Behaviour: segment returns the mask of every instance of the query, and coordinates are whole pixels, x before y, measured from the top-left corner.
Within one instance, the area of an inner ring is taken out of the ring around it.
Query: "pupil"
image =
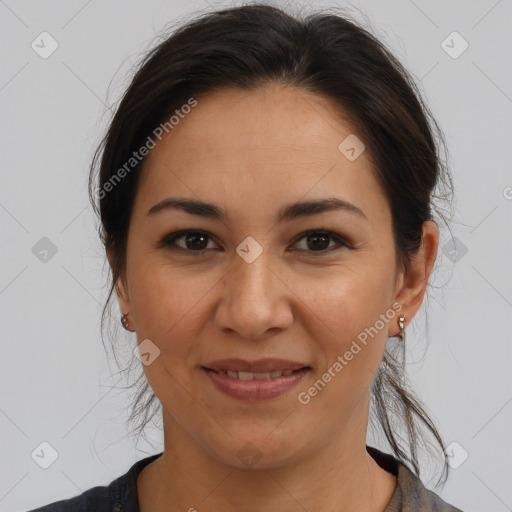
[[[314,234],[308,236],[308,241],[312,238],[317,240],[323,237],[324,243],[325,241],[329,242],[328,241],[329,236],[325,234]],[[326,249],[327,248],[329,244],[327,242],[327,246],[324,245],[326,244],[321,242],[319,243],[313,243],[312,246],[318,248],[322,249]]]
[[[194,247],[198,249],[204,249],[206,245],[204,243],[206,236],[201,234],[191,234],[193,235],[189,235],[186,239],[186,243],[188,244],[191,240],[196,240],[201,238],[203,239],[203,243],[201,246],[201,243],[197,244],[193,244]]]

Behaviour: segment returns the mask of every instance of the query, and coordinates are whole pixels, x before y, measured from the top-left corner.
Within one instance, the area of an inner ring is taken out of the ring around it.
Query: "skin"
[[[297,511],[384,511],[396,487],[396,477],[379,467],[366,451],[370,387],[384,353],[387,337],[398,335],[397,315],[305,406],[298,401],[297,394],[310,388],[362,332],[398,301],[408,324],[421,305],[438,248],[438,229],[434,222],[423,223],[423,245],[406,272],[397,267],[389,205],[373,174],[368,149],[351,162],[337,148],[354,129],[334,114],[332,106],[321,96],[275,83],[252,91],[220,90],[198,99],[198,105],[149,153],[141,177],[129,227],[126,270],[117,284],[120,310],[127,315],[139,342],[149,338],[161,353],[144,371],[163,408],[165,454],[144,469],[137,481],[141,511]],[[250,404],[219,392],[200,369],[205,363],[228,356],[251,360],[273,356],[303,362],[313,368],[294,389],[279,397]],[[295,201],[339,197],[361,208],[367,218],[340,209],[280,223],[276,222],[281,207]],[[198,199],[216,204],[228,213],[226,223],[173,210],[147,215],[152,206],[170,196]],[[155,247],[164,236],[185,229],[206,231],[210,238],[198,241],[202,254],[183,237],[174,243],[187,252]],[[250,235],[264,249],[261,255],[248,264],[235,250]],[[330,230],[350,243],[351,249],[337,244],[335,238],[320,239],[321,251],[302,234],[309,230]],[[261,459],[249,468],[236,455],[249,442],[256,446]]]

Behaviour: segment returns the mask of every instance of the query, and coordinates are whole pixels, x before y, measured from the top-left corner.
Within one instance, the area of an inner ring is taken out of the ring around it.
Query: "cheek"
[[[134,318],[137,328],[137,332],[141,339],[148,338],[153,340],[163,350],[172,345],[171,341],[181,339],[187,336],[185,332],[195,325],[199,325],[198,313],[205,307],[200,301],[211,287],[201,279],[192,277],[187,273],[183,274],[178,270],[160,265],[147,268],[142,277],[136,278],[137,284],[132,291]]]
[[[158,356],[150,364],[143,367],[147,379],[154,393],[178,422],[184,420],[184,411],[190,411],[200,417],[202,412],[189,385],[196,369],[198,354],[197,336],[206,311],[204,309],[205,303],[200,300],[213,285],[198,277],[193,277],[191,273],[169,265],[153,262],[147,257],[134,258],[132,262],[132,284],[130,288],[134,321],[137,327],[138,343],[148,338],[159,350]]]
[[[198,366],[202,360],[207,359],[208,347],[207,340],[213,337],[204,331],[212,322],[213,306],[212,297],[216,296],[219,287],[223,286],[223,277],[225,270],[212,268],[208,269],[198,264],[181,264],[165,262],[163,256],[140,253],[132,253],[132,259],[129,263],[128,273],[132,280],[130,287],[134,322],[136,326],[139,343],[146,339],[152,340],[160,352],[154,364],[145,366],[144,370],[152,388],[160,399],[168,396],[169,403],[182,399],[187,402],[187,397],[182,387],[190,388],[190,382],[197,377]]]
[[[392,286],[391,273],[383,271],[385,267],[374,259],[361,257],[354,263],[318,269],[296,268],[281,275],[284,283],[283,300],[288,300],[295,311],[295,323],[302,326],[325,355],[334,353],[340,354],[349,348],[353,339],[370,327],[389,306],[390,291]],[[212,297],[216,296],[215,286],[224,286],[229,276],[219,270],[202,268],[194,271],[193,267],[170,265],[152,258],[141,252],[134,254],[128,268],[133,315],[140,341],[147,338],[154,340],[161,350],[180,351],[180,345],[191,346],[177,342],[197,335],[199,329],[210,321],[208,317],[215,309]]]
[[[349,347],[352,340],[367,328],[374,325],[380,314],[384,313],[391,306],[390,302],[392,287],[391,273],[379,271],[379,267],[375,265],[366,265],[359,263],[349,269],[339,267],[325,272],[317,277],[308,278],[303,276],[298,277],[295,283],[291,282],[290,286],[304,305],[301,311],[299,320],[306,318],[310,320],[309,328],[317,334],[316,338],[326,348],[339,352]],[[379,329],[384,331],[383,336],[387,336],[387,329]]]
[[[322,355],[314,382],[300,389],[309,396],[303,396],[305,400],[311,398],[313,409],[323,403],[331,403],[342,417],[345,411],[350,411],[370,385],[374,378],[384,353],[390,322],[396,321],[395,313],[390,304],[392,286],[391,273],[379,271],[379,265],[368,265],[349,272],[341,270],[331,273],[330,278],[325,280],[315,280],[302,284],[301,295],[310,312],[304,309],[301,319],[307,317],[312,321],[308,328],[318,350]],[[388,314],[383,321],[381,316]]]
[[[392,273],[388,271],[383,258],[376,260],[374,256],[361,254],[358,259],[351,260],[350,264],[319,268],[304,266],[286,270],[281,276],[284,283],[282,300],[287,300],[294,311],[294,325],[290,326],[291,331],[302,339],[302,353],[309,351],[316,361],[319,376],[330,369],[336,376],[328,387],[333,390],[343,386],[343,393],[356,391],[370,381],[379,364],[387,337],[387,325],[376,334],[370,329],[389,306]],[[185,379],[204,354],[198,353],[201,349],[197,340],[206,338],[200,331],[211,328],[215,308],[216,286],[222,287],[229,276],[219,269],[196,266],[180,266],[163,263],[160,259],[139,251],[132,254],[128,267],[133,314],[139,342],[148,338],[161,350],[159,364],[145,368],[152,385],[158,386],[155,380],[165,379],[167,374],[178,375]],[[343,371],[335,371],[335,363],[346,354]]]

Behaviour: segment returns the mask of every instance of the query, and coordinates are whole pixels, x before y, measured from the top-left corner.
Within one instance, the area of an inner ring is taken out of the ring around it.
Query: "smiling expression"
[[[396,335],[396,320],[385,326],[306,407],[297,400],[297,395],[312,386],[360,334],[395,303],[402,279],[396,264],[391,215],[387,199],[374,176],[368,149],[351,162],[337,147],[355,130],[335,116],[326,99],[305,91],[276,84],[251,91],[224,89],[198,98],[198,104],[148,155],[139,182],[128,233],[126,269],[119,289],[121,309],[128,312],[139,341],[149,339],[161,353],[144,371],[163,408],[165,426],[174,436],[186,438],[218,459],[241,467],[238,451],[249,442],[261,449],[261,465],[277,464],[311,452],[336,439],[344,429],[366,432],[369,389],[382,358],[388,336]],[[294,366],[296,373],[271,377]]]

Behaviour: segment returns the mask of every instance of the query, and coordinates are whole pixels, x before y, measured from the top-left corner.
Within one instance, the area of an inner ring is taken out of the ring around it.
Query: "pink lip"
[[[227,375],[221,374],[209,369],[202,367],[202,371],[209,377],[218,390],[234,398],[247,401],[255,401],[273,398],[283,395],[295,386],[311,370],[308,368],[299,369],[292,374],[275,378],[264,379],[242,380]],[[240,371],[252,371],[250,370],[239,370]]]
[[[212,361],[212,362],[204,364],[203,368],[219,371],[238,371],[258,373],[289,370],[298,370],[308,366],[306,363],[274,358],[263,359],[252,362],[235,358]]]

